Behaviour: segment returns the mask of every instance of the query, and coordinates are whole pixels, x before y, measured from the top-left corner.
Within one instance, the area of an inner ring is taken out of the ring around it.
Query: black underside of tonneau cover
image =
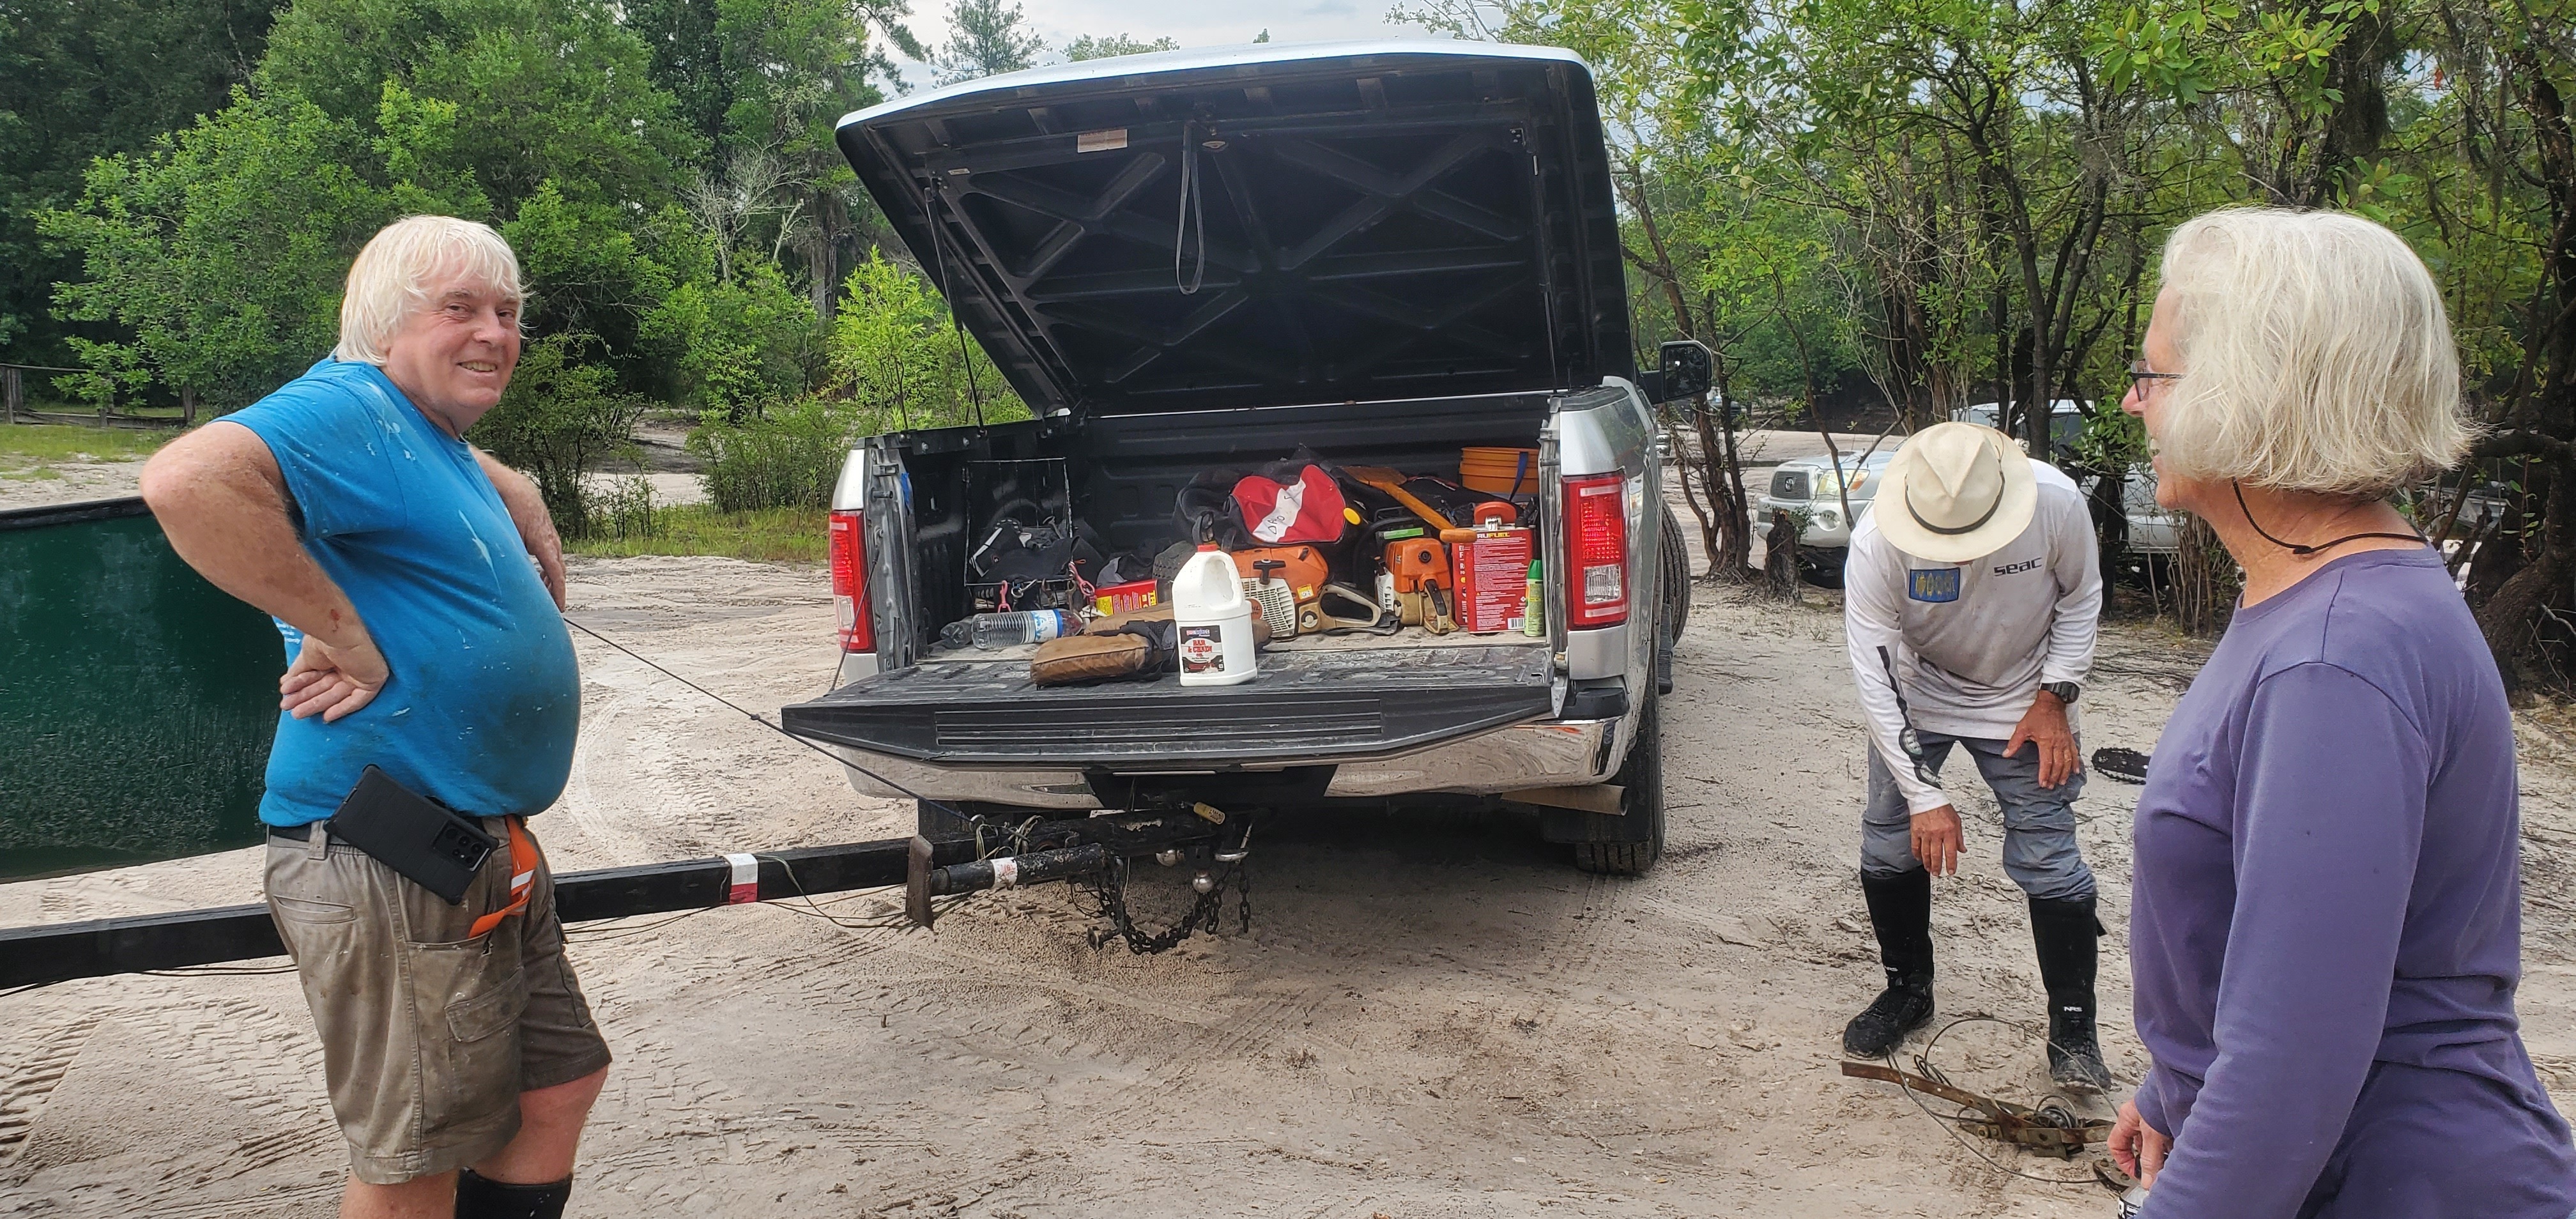
[[[1545,647],[1507,645],[1266,653],[1254,681],[1232,686],[1182,686],[1175,677],[1074,687],[1035,687],[1025,660],[936,662],[855,681],[821,698],[782,709],[787,731],[810,740],[958,766],[1070,766],[1111,768],[1306,763],[1398,753],[1487,729],[1542,718],[1552,712],[1549,654]]]

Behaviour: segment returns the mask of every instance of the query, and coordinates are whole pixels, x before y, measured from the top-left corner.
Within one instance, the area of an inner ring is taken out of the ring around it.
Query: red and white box
[[[1450,542],[1451,568],[1456,586],[1458,627],[1473,634],[1521,630],[1526,599],[1527,575],[1533,552],[1532,530],[1523,526],[1475,530],[1471,540]]]

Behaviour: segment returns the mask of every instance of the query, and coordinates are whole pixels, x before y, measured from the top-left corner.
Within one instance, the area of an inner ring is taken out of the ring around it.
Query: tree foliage
[[[1039,36],[1025,28],[1025,15],[1021,5],[1003,0],[955,0],[949,13],[954,33],[935,58],[939,84],[949,84],[1031,67],[1046,45]]]
[[[1921,426],[1971,402],[1998,401],[2026,438],[2041,435],[2050,399],[2085,400],[2093,423],[2073,462],[2102,479],[2096,518],[2116,537],[2119,485],[2142,440],[2114,409],[2151,305],[2161,240],[2176,222],[2212,208],[2252,203],[2347,208],[2390,225],[2416,246],[2443,287],[2468,374],[2466,393],[2488,430],[2471,465],[2411,498],[2420,524],[2443,542],[2507,671],[2568,680],[2576,603],[2576,135],[2566,101],[2576,90],[2575,0],[1433,0],[1391,15],[1457,36],[1569,46],[1593,64],[1610,138],[1641,340],[1679,334],[1707,341],[1718,355],[1717,403],[1684,424],[1711,451],[1727,449],[1733,398],[1795,402],[1845,357],[1870,376],[1904,426]],[[1724,470],[1712,464],[1691,489],[1722,567],[1742,560]]]
[[[1167,36],[1148,41],[1122,33],[1105,35],[1081,35],[1066,44],[1063,50],[1069,61],[1083,61],[1102,58],[1179,50],[1181,45],[1174,39]]]

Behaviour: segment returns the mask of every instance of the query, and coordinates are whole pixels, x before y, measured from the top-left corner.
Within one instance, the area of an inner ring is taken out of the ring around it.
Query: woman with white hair
[[[2137,1028],[2155,1063],[2111,1135],[2113,1155],[2150,1187],[2147,1216],[2478,1216],[2566,1219],[2576,1210],[2576,1152],[2520,1041],[2513,997],[2519,977],[2518,811],[2513,727],[2496,665],[2440,558],[2386,500],[2461,460],[2471,435],[2460,419],[2457,361],[2440,294],[2419,258],[2388,229],[2348,214],[2240,208],[2203,215],[2179,227],[2165,246],[2163,284],[2124,408],[2142,417],[2155,449],[2159,502],[2207,521],[2246,575],[2234,621],[2163,731],[2137,811],[2131,933]]]

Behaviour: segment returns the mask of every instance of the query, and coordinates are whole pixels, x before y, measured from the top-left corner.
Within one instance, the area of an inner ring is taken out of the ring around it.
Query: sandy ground
[[[1834,607],[1822,593],[1788,607],[1701,587],[1666,713],[1671,847],[1658,870],[1633,882],[1581,875],[1514,818],[1345,816],[1265,825],[1254,856],[1253,925],[1155,958],[1087,948],[1070,893],[1055,887],[978,900],[927,932],[849,930],[782,905],[722,908],[661,926],[576,929],[575,960],[619,1058],[594,1120],[571,1212],[582,1215],[1186,1216],[2107,1215],[2102,1189],[2011,1178],[1985,1165],[1890,1088],[1837,1076],[1839,1026],[1879,985],[1854,870],[1862,762]],[[307,1014],[290,976],[98,978],[0,1000],[0,1215],[327,1215],[344,1169]],[[852,795],[832,763],[581,637],[587,691],[583,738],[570,789],[536,828],[564,870],[894,835],[909,828],[909,809]],[[746,705],[766,712],[824,688],[831,617],[820,571],[710,558],[576,562],[573,616]],[[2537,725],[2526,732],[2527,1036],[2564,1109],[2576,1098],[2576,982],[2569,915],[2576,877],[2569,738]],[[1943,1011],[2037,1019],[2041,1003],[2021,897],[2000,872],[1995,807],[1969,788],[1970,865],[1937,896]],[[0,886],[0,926],[255,900],[257,852]],[[2194,666],[2192,650],[2158,633],[2115,627],[2086,700],[2088,744],[2148,746]],[[2085,847],[2105,886],[2107,1049],[2124,1079],[2147,1065],[2124,1026],[2131,788],[2097,778],[2080,803]],[[1967,1026],[1941,1043],[1940,1064],[1967,1084],[2030,1099],[2045,1083],[2037,1049],[1989,1026]],[[1137,900],[1177,909],[1178,877]],[[832,908],[862,918],[886,908],[866,895]],[[2066,1164],[2016,1159],[2023,1172],[2073,1176]]]

